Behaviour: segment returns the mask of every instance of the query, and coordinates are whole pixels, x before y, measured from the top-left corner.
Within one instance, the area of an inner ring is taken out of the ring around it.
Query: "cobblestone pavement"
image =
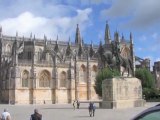
[[[97,108],[96,110],[95,117],[89,117],[88,109],[87,108],[88,104],[84,103],[82,105],[81,103],[80,109],[73,110],[72,105],[73,104],[65,104],[47,105],[5,105],[1,104],[0,107],[0,112],[3,112],[3,109],[6,107],[11,114],[12,118],[12,120],[29,120],[30,118],[30,116],[33,112],[34,108],[38,108],[39,112],[42,114],[43,118],[43,120],[129,120],[134,116],[140,112],[147,108],[155,105],[159,103],[148,103],[143,107],[132,108],[124,109],[100,109],[98,108],[98,104],[96,104]]]

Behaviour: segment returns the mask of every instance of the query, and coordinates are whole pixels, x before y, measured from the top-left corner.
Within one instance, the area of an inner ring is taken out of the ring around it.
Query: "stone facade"
[[[160,89],[160,61],[156,61],[158,62],[154,62],[153,70],[153,74],[155,78],[155,81],[156,85],[155,83],[156,87],[156,88]]]
[[[68,42],[61,41],[57,40],[48,40],[46,36],[44,36],[44,39],[37,39],[31,34],[29,38],[23,37],[18,36],[18,32],[15,37],[11,36],[3,35],[2,28],[0,30],[0,88],[1,102],[7,103],[20,104],[38,104],[67,103],[71,103],[74,99],[81,100],[97,100],[98,97],[94,89],[96,75],[102,64],[100,59],[99,59],[102,54],[98,52],[101,47],[106,51],[110,50],[111,43],[110,32],[108,23],[107,22],[105,32],[105,44],[96,45],[90,44],[85,44],[81,38],[79,26],[77,25],[76,31],[75,42],[70,42],[70,38]],[[123,35],[121,40],[118,33],[116,31],[115,37],[113,41],[119,41],[121,46],[121,54],[126,57],[130,56],[134,59],[133,48],[133,42],[131,34],[130,36],[130,40],[126,41]]]
[[[142,90],[141,81],[139,79],[131,77],[116,77],[118,78],[107,79],[103,81],[102,86],[102,95],[103,101],[101,106],[104,108],[124,108],[135,107],[139,107],[144,105],[144,100],[142,98]]]

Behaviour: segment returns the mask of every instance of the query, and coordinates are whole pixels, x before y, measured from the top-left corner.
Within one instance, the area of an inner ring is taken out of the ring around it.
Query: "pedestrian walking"
[[[89,105],[88,110],[89,108],[89,113],[90,117],[94,116],[95,114],[95,108],[94,103],[90,102]]]
[[[42,120],[42,116],[43,115],[39,114],[38,109],[35,109],[34,112],[34,114],[32,114],[30,120]]]
[[[80,105],[80,103],[77,99],[77,109],[79,109]]]
[[[73,107],[75,111],[76,105],[76,101],[74,99],[73,103]]]
[[[0,120],[11,120],[11,116],[9,112],[8,113],[7,109],[4,109],[4,111],[1,115]]]

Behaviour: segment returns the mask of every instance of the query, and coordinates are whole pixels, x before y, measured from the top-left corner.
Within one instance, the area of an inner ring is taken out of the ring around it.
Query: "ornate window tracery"
[[[51,77],[50,74],[47,70],[43,70],[45,71],[42,71],[39,77],[39,87],[50,87],[50,81]]]
[[[87,80],[87,73],[85,65],[81,65],[80,71],[79,72],[79,76],[80,82],[86,82]]]
[[[24,70],[22,74],[22,87],[28,87],[29,76],[29,72],[26,70]]]
[[[126,58],[128,58],[130,55],[130,49],[126,46],[124,46],[121,51],[121,55]]]
[[[6,47],[6,53],[11,53],[11,45],[7,44]]]

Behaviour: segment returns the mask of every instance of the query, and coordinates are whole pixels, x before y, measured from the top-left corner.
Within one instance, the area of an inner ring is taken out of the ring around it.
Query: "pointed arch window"
[[[66,83],[67,77],[66,72],[62,71],[64,72],[61,72],[60,77],[60,87],[66,87]]]
[[[7,44],[6,47],[6,53],[11,53],[11,45]]]
[[[50,71],[45,70],[43,71],[42,71],[39,77],[39,87],[50,87],[50,82],[51,76],[49,72]]]
[[[128,58],[130,55],[130,50],[126,45],[123,49],[122,47],[121,55],[126,58]]]
[[[84,82],[84,84],[87,80],[87,71],[85,65],[81,65],[80,72],[79,71],[79,76],[80,82]]]
[[[29,76],[29,72],[26,70],[24,70],[22,74],[22,87],[28,87]]]

